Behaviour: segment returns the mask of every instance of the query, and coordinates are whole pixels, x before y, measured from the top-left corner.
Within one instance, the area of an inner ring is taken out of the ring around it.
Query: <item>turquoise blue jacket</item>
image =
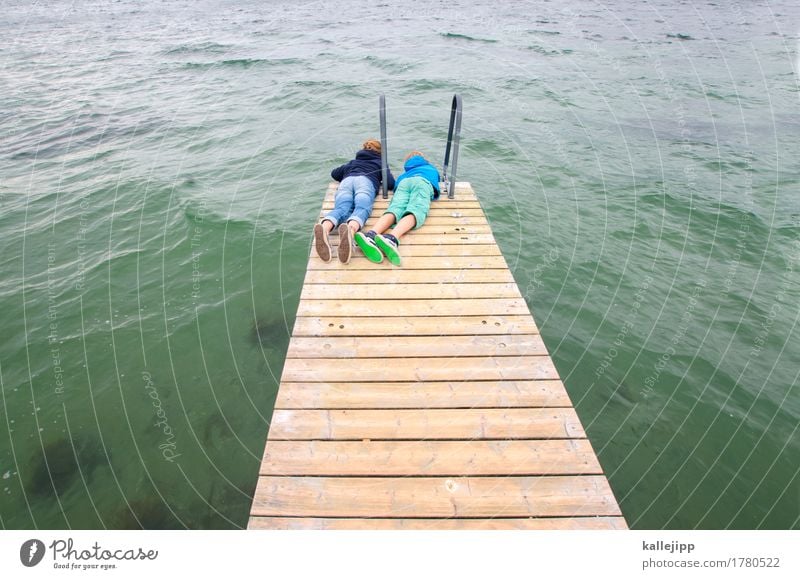
[[[409,177],[421,176],[432,184],[434,191],[433,199],[437,199],[440,193],[439,188],[439,174],[435,167],[426,161],[423,157],[417,155],[408,159],[404,165],[404,173],[397,177],[394,189],[396,190],[402,180]]]

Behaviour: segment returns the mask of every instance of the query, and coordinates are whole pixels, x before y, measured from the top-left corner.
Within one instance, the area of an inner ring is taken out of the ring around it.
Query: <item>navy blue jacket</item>
[[[331,171],[331,177],[335,180],[340,182],[347,177],[363,175],[367,177],[374,183],[376,192],[378,192],[382,178],[381,163],[381,154],[367,149],[363,149],[357,152],[355,159],[343,165],[336,168]],[[388,184],[388,189],[394,189],[395,181],[390,169],[387,174]]]

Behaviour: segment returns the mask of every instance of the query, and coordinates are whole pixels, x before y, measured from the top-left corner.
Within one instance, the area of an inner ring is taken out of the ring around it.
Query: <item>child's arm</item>
[[[340,182],[344,179],[345,172],[349,164],[349,162],[345,164],[335,168],[331,172],[331,177],[336,181]]]
[[[394,176],[392,175],[391,170],[387,168],[387,190],[394,190],[396,185]]]
[[[440,196],[439,184],[441,180],[441,176],[437,170],[431,165],[432,168],[436,175],[435,181],[431,183],[433,187],[434,193],[433,199],[436,200]],[[455,185],[453,182],[453,188]]]

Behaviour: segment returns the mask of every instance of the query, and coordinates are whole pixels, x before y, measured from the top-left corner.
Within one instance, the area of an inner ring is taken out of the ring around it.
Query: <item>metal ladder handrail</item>
[[[386,127],[386,111],[385,96],[382,92],[379,96],[379,116],[380,128],[381,150],[381,162],[382,184],[382,199],[388,199],[388,172],[389,174],[388,161],[387,130]]]
[[[462,100],[460,94],[454,94],[452,102],[449,129],[442,174],[444,192],[446,192],[449,199],[454,199],[460,138],[462,114]],[[452,167],[448,176],[448,166],[450,162],[451,147],[452,149]]]
[[[460,140],[462,115],[462,97],[458,94],[454,94],[452,102],[449,128],[442,173],[443,192],[446,192],[449,199],[454,198]],[[388,152],[385,96],[382,92],[379,96],[379,114],[381,149],[382,199],[388,199]],[[450,159],[452,151],[452,166],[450,166]]]

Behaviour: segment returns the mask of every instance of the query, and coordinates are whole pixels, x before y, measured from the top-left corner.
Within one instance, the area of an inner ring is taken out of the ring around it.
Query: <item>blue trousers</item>
[[[371,179],[365,176],[350,176],[342,180],[336,193],[334,207],[324,218],[332,222],[335,228],[341,222],[352,220],[357,222],[361,228],[371,213],[376,195],[375,187]]]

